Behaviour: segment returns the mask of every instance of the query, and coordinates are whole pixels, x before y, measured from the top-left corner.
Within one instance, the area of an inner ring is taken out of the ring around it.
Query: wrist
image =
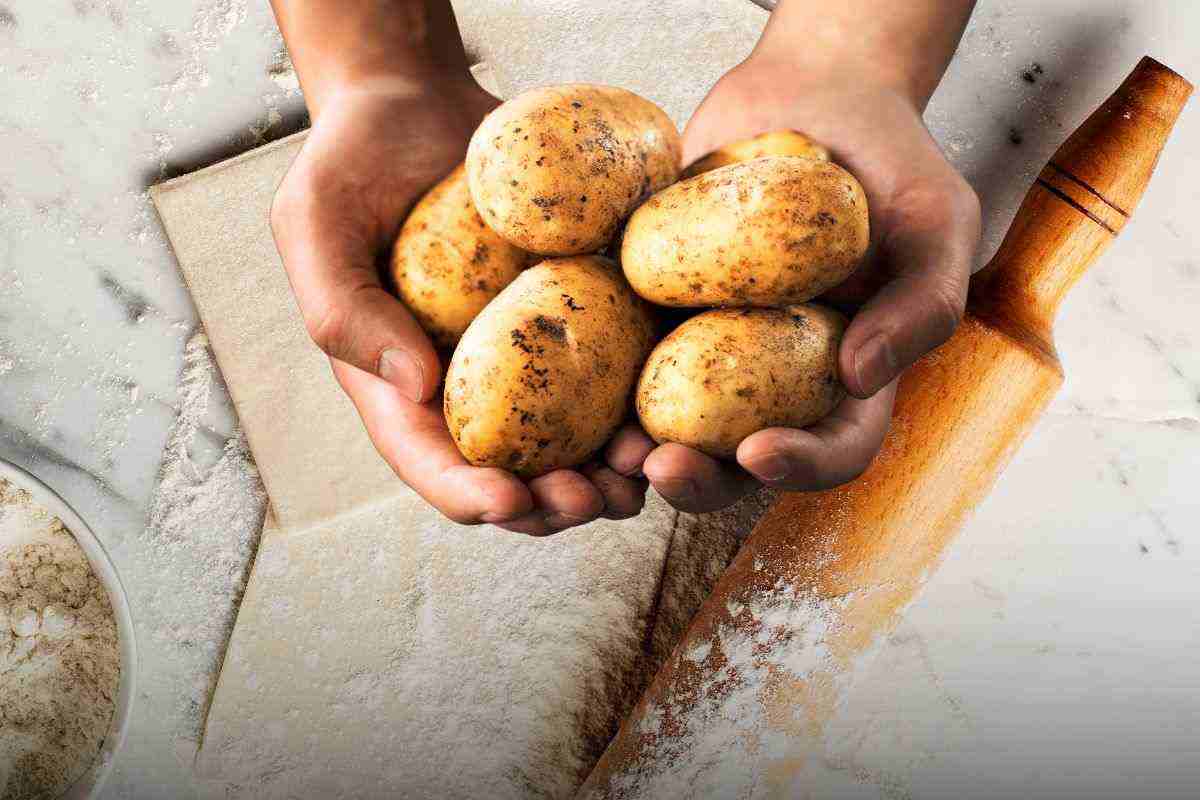
[[[802,96],[811,96],[814,90],[836,90],[861,96],[884,94],[898,98],[921,115],[928,98],[927,83],[889,57],[860,57],[844,52],[836,57],[826,57],[819,53],[807,52],[801,47],[764,36],[750,56],[738,68],[768,76],[770,81],[787,86],[792,91]]]
[[[449,0],[388,0],[272,0],[280,27],[289,48],[314,121],[331,98],[362,87],[389,84],[398,89],[420,94],[424,86],[453,85],[469,80],[469,66]]]
[[[730,79],[744,87],[751,87],[754,103],[763,103],[783,109],[800,124],[828,119],[844,123],[861,116],[860,112],[877,111],[881,105],[896,111],[920,117],[924,106],[910,85],[868,65],[853,63],[830,63],[811,58],[796,58],[769,50],[757,50],[729,73]]]
[[[306,97],[314,125],[330,109],[350,107],[363,102],[380,102],[421,105],[424,110],[432,106],[457,108],[469,116],[481,117],[497,104],[497,100],[480,87],[469,73],[453,70],[352,68],[327,76],[316,99]]]
[[[848,0],[840,9],[836,6],[814,11],[814,3],[801,0],[783,0],[770,18],[752,57],[770,60],[776,67],[795,74],[814,76],[842,84],[858,83],[886,90],[906,98],[918,112],[922,112],[951,60],[975,0],[907,0],[903,3],[871,4],[858,0]]]

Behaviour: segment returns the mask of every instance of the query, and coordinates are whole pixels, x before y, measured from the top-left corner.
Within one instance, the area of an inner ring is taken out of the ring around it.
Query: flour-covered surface
[[[185,345],[180,412],[168,435],[155,492],[151,500],[148,525],[139,537],[148,556],[144,583],[157,588],[149,599],[163,619],[142,641],[144,647],[161,656],[177,659],[183,669],[172,694],[179,721],[177,748],[183,758],[199,746],[204,720],[260,532],[266,504],[258,473],[240,432],[214,443],[201,427],[214,387],[215,369],[204,334],[195,334]],[[151,673],[146,681],[153,686],[162,675]]]
[[[219,796],[255,798],[326,797],[569,798],[640,689],[639,674],[645,630],[673,513],[659,503],[640,524],[601,523],[543,541],[504,534],[492,529],[470,529],[437,519],[416,496],[406,495],[307,531],[266,535],[221,679],[200,765]]]
[[[982,796],[1051,794],[1067,780],[1057,748],[1093,748],[1097,782],[1117,774],[1123,751],[1162,758],[1161,782],[1143,775],[1148,796],[1165,796],[1188,763],[1175,745],[1195,740],[1195,711],[1177,698],[1197,694],[1180,670],[1195,660],[1175,637],[1196,578],[1189,537],[1195,512],[1194,425],[1200,369],[1193,310],[1200,299],[1200,229],[1191,222],[1200,211],[1200,114],[1185,112],[1136,220],[1065,303],[1058,341],[1068,375],[1053,422],[1033,434],[1040,458],[1017,461],[882,655],[843,742],[840,776],[875,776],[855,790],[865,797],[954,797],[968,775],[984,776]],[[191,540],[165,554],[146,532],[166,442],[177,422],[186,345],[197,331],[194,311],[145,191],[150,183],[206,165],[304,125],[303,101],[266,3],[211,0],[43,3],[0,0],[0,150],[21,157],[0,159],[0,453],[51,483],[92,524],[125,579],[140,637],[168,624],[199,634],[220,629],[233,613],[229,584],[177,598],[172,561],[241,551],[245,533],[205,519],[199,503]],[[1197,7],[1188,1],[989,0],[980,3],[957,59],[926,115],[934,134],[983,195],[988,247],[994,247],[1028,181],[1067,131],[1148,51],[1195,80]],[[726,4],[663,5],[657,18],[652,3],[597,4],[588,0],[536,0],[520,4],[459,1],[470,49],[490,61],[500,90],[570,78],[610,81],[648,92],[683,122],[710,79],[749,49],[737,31],[754,33],[766,14],[731,20]],[[131,734],[107,797],[194,797],[195,697],[210,683],[216,641],[195,648],[145,649]],[[225,388],[215,380],[207,409],[189,446],[201,484],[237,433]],[[1101,719],[1113,708],[1142,735],[1134,741],[1095,741],[1082,707]],[[261,497],[246,491],[227,513],[241,521],[261,513]],[[1087,460],[1065,496],[1050,491]],[[1139,794],[1128,776],[1113,783],[1124,795]],[[1083,448],[1093,435],[1109,443],[1094,452]],[[1095,592],[1116,574],[1121,590]]]

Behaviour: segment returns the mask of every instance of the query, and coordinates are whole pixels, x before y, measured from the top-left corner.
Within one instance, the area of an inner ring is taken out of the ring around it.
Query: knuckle
[[[927,309],[930,337],[936,345],[945,342],[954,334],[962,318],[965,308],[965,292],[945,281],[935,286],[928,294]]]
[[[328,306],[305,316],[305,326],[313,342],[324,352],[333,357],[345,360],[342,356],[346,353],[348,346],[346,334],[349,328],[346,312],[336,307]]]
[[[967,181],[956,172],[950,171],[947,175],[935,178],[927,178],[908,185],[895,196],[893,206],[905,224],[927,229],[944,229],[964,224],[977,226],[981,207],[977,194]]]
[[[942,190],[943,196],[942,202],[945,209],[946,224],[952,230],[960,232],[964,238],[969,239],[973,243],[978,239],[982,217],[981,204],[978,195],[970,184],[955,172]]]

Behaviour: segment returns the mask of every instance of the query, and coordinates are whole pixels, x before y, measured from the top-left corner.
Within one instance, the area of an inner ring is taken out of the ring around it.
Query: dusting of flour
[[[205,333],[193,333],[185,347],[177,416],[168,436],[149,515],[149,524],[142,536],[147,556],[146,573],[155,579],[141,581],[144,590],[153,593],[142,601],[158,611],[159,624],[142,634],[150,638],[149,645],[160,658],[178,664],[176,683],[165,689],[163,701],[173,703],[182,723],[177,744],[181,761],[190,762],[199,746],[204,717],[246,581],[265,511],[266,497],[243,435],[238,432],[222,440],[203,424],[218,379]],[[206,446],[216,454],[203,458]]]
[[[836,671],[828,642],[837,632],[840,613],[853,597],[821,598],[781,580],[768,590],[756,592],[746,605],[732,600],[727,608],[728,618],[711,637],[676,655],[676,673],[687,678],[673,681],[667,692],[656,699],[638,723],[637,738],[645,746],[636,768],[617,775],[608,791],[612,797],[737,798],[746,800],[770,796],[769,764],[795,757],[799,740],[794,733],[805,725],[805,719],[778,719],[778,692]]]
[[[165,91],[165,112],[173,111],[176,97],[189,94],[210,85],[211,79],[206,63],[207,58],[234,29],[247,18],[247,0],[217,0],[197,14],[186,41],[187,45],[183,67],[169,82],[158,87]]]

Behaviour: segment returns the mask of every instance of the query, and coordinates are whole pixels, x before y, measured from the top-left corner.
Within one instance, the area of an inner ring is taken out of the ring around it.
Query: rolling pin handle
[[[1193,88],[1187,80],[1151,57],[1144,57],[1121,85],[1059,148],[1032,185],[995,257],[972,281],[970,309],[979,316],[995,319],[1001,315],[1046,351],[1052,354],[1051,331],[1057,308],[1068,291],[1122,230],[1145,191],[1164,145]]]

